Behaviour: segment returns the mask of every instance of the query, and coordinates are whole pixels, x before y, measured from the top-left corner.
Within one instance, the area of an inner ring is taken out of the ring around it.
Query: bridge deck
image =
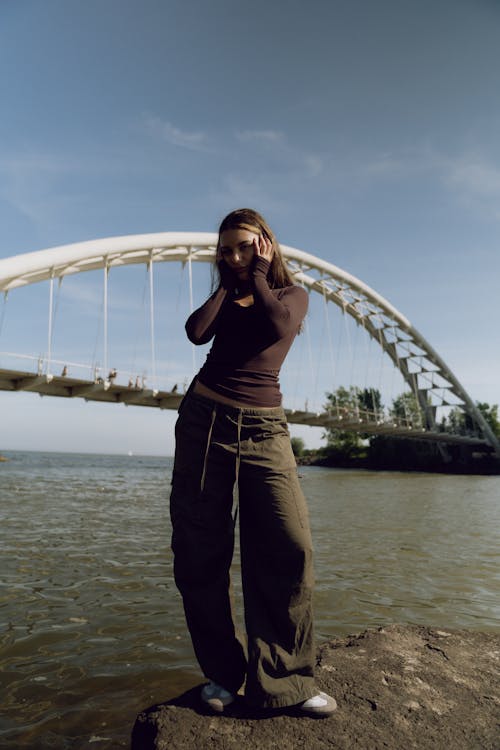
[[[38,374],[14,370],[0,369],[0,390],[33,392],[45,396],[52,396],[70,398],[82,398],[88,401],[117,403],[177,410],[183,397],[182,393],[129,386],[107,381],[96,381],[54,375]],[[285,409],[289,423],[311,426],[317,426],[372,435],[387,435],[439,442],[469,445],[481,450],[491,451],[491,447],[483,440],[477,437],[413,428],[408,425],[397,424],[393,421],[357,418],[346,412],[345,416]]]

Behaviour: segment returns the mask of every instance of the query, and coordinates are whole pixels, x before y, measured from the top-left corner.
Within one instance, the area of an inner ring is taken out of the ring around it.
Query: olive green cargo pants
[[[245,697],[250,704],[261,707],[282,707],[302,702],[315,694],[312,607],[313,575],[311,538],[306,504],[299,483],[284,412],[281,407],[269,409],[233,408],[189,391],[181,405],[176,426],[176,449],[170,505],[173,531],[172,544],[175,580],[182,595],[187,622],[197,659],[205,676],[235,693],[246,680]],[[230,591],[230,567],[234,549],[233,492],[235,481],[238,487],[240,528],[240,550],[247,644],[242,644],[235,631]]]

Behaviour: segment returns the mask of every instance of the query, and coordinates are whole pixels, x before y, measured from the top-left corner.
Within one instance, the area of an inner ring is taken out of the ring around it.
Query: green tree
[[[352,387],[348,389],[340,385],[334,392],[326,393],[327,399],[325,406],[326,411],[331,414],[334,418],[341,418],[346,421],[359,418],[359,402],[357,393],[357,389]],[[327,451],[331,453],[335,453],[344,458],[349,458],[359,454],[359,451],[362,445],[360,435],[351,431],[346,431],[328,427],[323,436],[327,441]]]
[[[340,386],[333,392],[326,394],[327,398],[326,409],[335,413],[336,410],[343,414],[347,414],[347,412],[356,410],[358,403],[357,393],[356,388],[352,387],[348,389],[343,386]]]
[[[412,425],[417,426],[422,424],[422,417],[421,410],[416,397],[411,391],[407,392],[404,392],[394,399],[390,411],[391,416],[396,419],[400,419],[404,421],[409,421]]]
[[[325,409],[333,418],[341,419],[347,422],[363,419],[363,412],[369,412],[373,414],[382,414],[383,406],[380,391],[376,389],[339,386],[335,391],[326,394],[327,398]],[[366,453],[366,446],[362,440],[368,438],[367,434],[330,427],[326,431],[323,436],[327,441],[327,452],[337,454],[341,457],[346,458],[358,457]]]
[[[303,439],[299,437],[291,437],[291,443],[293,452],[296,457],[300,457],[303,456],[305,448],[305,444]]]
[[[361,409],[375,414],[381,414],[383,411],[383,406],[380,391],[377,389],[371,389],[365,388],[362,390],[358,390],[357,397],[358,395],[358,402]]]
[[[457,407],[453,407],[450,411],[447,416],[443,417],[441,424],[443,431],[455,434],[465,434],[466,430],[466,416],[463,410]]]
[[[458,407],[454,407],[441,422],[441,429],[454,434],[460,434],[464,435],[474,431],[474,424],[472,418],[462,409]],[[498,414],[498,405],[491,405],[486,402],[476,402],[476,406],[481,413],[492,430],[496,437],[500,438],[500,422]]]
[[[490,405],[485,402],[476,402],[477,407],[481,413],[492,430],[496,437],[500,438],[500,423],[498,415],[498,405]]]

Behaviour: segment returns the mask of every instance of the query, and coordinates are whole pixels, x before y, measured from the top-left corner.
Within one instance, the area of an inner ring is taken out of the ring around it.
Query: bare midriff
[[[206,386],[197,379],[193,387],[193,392],[211,399],[218,402],[237,408],[256,408],[254,407],[249,407],[248,403],[243,403],[223,396],[214,391]],[[272,406],[259,406],[258,409],[276,409]]]

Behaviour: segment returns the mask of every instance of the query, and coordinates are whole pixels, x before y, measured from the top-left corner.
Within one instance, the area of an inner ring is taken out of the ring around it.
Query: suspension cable
[[[310,374],[310,378],[313,383],[314,381],[314,372],[312,351],[310,331],[310,327],[307,318],[304,321],[304,327],[305,337],[307,349]],[[306,394],[305,409],[303,410],[308,411],[309,406],[307,396]],[[313,391],[313,399],[315,395]]]
[[[188,258],[188,268],[189,290],[190,314],[194,311],[193,293],[193,281],[192,270],[191,247]],[[196,372],[196,351],[195,346],[192,342],[191,346],[192,356],[192,373],[193,378]]]
[[[300,364],[302,363],[303,359],[302,355],[304,343],[304,337],[300,334],[295,341],[289,358],[287,358],[287,365],[286,370],[293,373],[293,377],[291,391],[291,403],[294,409],[299,402],[299,378],[301,369]]]
[[[179,281],[177,291],[175,310],[177,314],[179,311],[180,303],[182,295],[182,290],[184,283],[185,266],[186,266],[185,262],[180,263]]]
[[[314,373],[312,352],[311,343],[310,331],[308,321],[308,317],[306,316],[303,322],[303,330],[305,334],[305,339],[307,348],[311,382],[314,382]],[[308,399],[306,394],[306,397],[304,407],[304,411],[308,412]],[[305,285],[303,281],[301,281],[301,287],[307,291]]]
[[[149,278],[150,304],[150,325],[151,347],[152,378],[152,383],[153,393],[157,392],[156,369],[155,344],[154,311],[154,290],[153,267],[153,257],[151,256],[148,265]]]
[[[334,356],[333,351],[333,344],[332,331],[329,312],[328,301],[326,293],[327,289],[325,284],[323,287],[323,297],[325,316],[327,335],[329,346],[330,361],[332,380],[333,384],[335,384],[336,376],[336,365]]]
[[[386,329],[391,330],[394,337],[395,337],[395,341],[391,342],[388,341],[386,333],[383,333],[386,343],[394,345],[394,352],[397,364],[397,368],[392,358],[390,390],[390,395],[391,405],[390,410],[392,413],[392,419],[397,421],[400,418],[394,412],[393,405],[394,407],[394,378],[397,369],[401,374],[400,361],[397,345],[398,340],[394,324]],[[403,398],[403,408],[406,417],[407,410],[405,401]]]
[[[52,340],[53,318],[53,299],[54,277],[54,272],[52,268],[50,279],[49,288],[49,305],[48,328],[47,356],[46,371],[47,378],[51,375],[50,368],[51,370],[51,358]]]
[[[319,380],[323,363],[323,359],[325,340],[325,331],[327,326],[325,318],[323,320],[323,327],[320,336],[320,341],[318,347],[318,353],[316,358],[315,367],[313,368],[311,363],[311,371],[314,372],[314,384],[312,398],[313,404],[318,404],[322,409],[323,405],[318,403],[317,398],[319,384]]]
[[[109,270],[107,258],[105,260],[103,280],[103,367],[104,369],[103,376],[107,378],[108,368],[108,272]]]
[[[380,347],[380,359],[378,381],[378,390],[382,398],[382,385],[383,373],[385,361],[385,351],[383,346],[382,335],[382,330],[383,322],[380,316],[377,316],[378,322],[380,323],[380,327],[377,328],[378,340]],[[382,413],[381,415],[384,419],[384,405],[381,400],[381,404],[380,404]],[[390,408],[385,404],[385,410]],[[394,367],[391,368],[394,370]]]
[[[371,362],[372,339],[366,327],[366,317],[363,313],[361,320],[362,327],[365,334],[366,348],[366,365],[365,372],[364,393],[366,394],[371,393],[372,403],[372,408],[371,412],[376,418],[375,393],[373,386],[369,385],[370,377],[369,379]],[[364,406],[365,418],[370,422],[370,410],[365,402]]]
[[[296,409],[299,402],[298,392],[299,390],[299,377],[301,373],[301,369],[300,365],[303,360],[302,355],[304,343],[304,338],[301,334],[296,338],[289,357],[287,361],[289,365],[284,369],[293,373],[293,380],[291,388],[291,404],[293,405],[293,409]],[[309,299],[309,291],[305,286],[304,281],[298,282],[307,294]],[[306,321],[304,320],[302,326],[299,330],[299,333],[302,334],[305,330]],[[303,268],[301,263],[300,269],[302,272]],[[298,365],[294,365],[296,361]],[[292,377],[290,379],[292,382]]]
[[[133,384],[136,373],[136,369],[138,342],[139,338],[142,338],[141,330],[145,327],[145,309],[146,291],[148,275],[148,265],[145,263],[145,273],[142,286],[142,295],[140,299],[140,307],[139,312],[135,317],[135,323],[133,333],[131,337],[132,344],[131,349],[131,355],[129,361],[129,387]]]
[[[354,380],[354,375],[357,346],[357,340],[359,332],[359,323],[357,319],[355,319],[356,327],[354,339],[354,343],[352,346],[351,335],[347,323],[347,318],[345,318],[345,323],[348,339],[348,346],[351,363],[351,370],[349,378],[349,383],[352,384]],[[354,395],[354,403],[352,404],[357,418],[359,418],[359,400],[357,396],[357,390],[355,386],[350,385],[351,395],[351,402]],[[354,310],[358,313],[357,307],[353,304],[351,304]]]
[[[4,323],[5,317],[8,298],[8,291],[9,290],[5,291],[3,297],[2,312],[0,318],[0,336],[2,333],[2,331]]]
[[[103,298],[101,295],[100,301],[99,314],[95,331],[94,346],[91,362],[91,377],[96,381],[98,370],[100,369],[97,358],[98,354],[98,350],[100,345],[100,340],[102,325],[103,302]]]
[[[340,366],[340,360],[344,337],[344,327],[341,321],[339,321],[337,326],[338,334],[337,348],[335,360],[335,371],[337,374],[337,380]],[[342,315],[343,320],[345,315],[345,310],[344,305],[337,311],[337,316]],[[335,389],[332,388],[332,395],[335,396]],[[337,388],[342,384],[337,381]]]

